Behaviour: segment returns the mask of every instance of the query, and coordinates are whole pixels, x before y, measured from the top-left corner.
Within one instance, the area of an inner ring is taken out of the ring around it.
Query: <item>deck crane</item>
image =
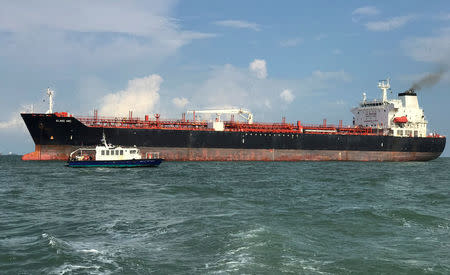
[[[221,121],[220,119],[221,115],[226,114],[236,114],[245,119],[250,124],[254,123],[253,122],[253,114],[248,110],[240,108],[241,109],[222,109],[202,110],[191,110],[187,111],[188,114],[192,113],[195,117],[195,114],[216,114],[217,118],[217,121]]]

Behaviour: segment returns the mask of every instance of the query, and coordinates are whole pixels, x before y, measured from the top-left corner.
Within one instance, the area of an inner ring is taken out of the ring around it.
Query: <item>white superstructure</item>
[[[354,125],[358,126],[376,128],[388,135],[410,137],[425,137],[427,134],[427,122],[425,118],[423,110],[419,106],[417,96],[413,89],[398,94],[398,99],[387,99],[387,92],[390,88],[390,81],[388,79],[379,82],[378,86],[382,91],[382,100],[375,99],[367,102],[365,92],[363,95],[363,101],[356,107],[351,110],[354,115]]]
[[[208,126],[209,127],[215,129],[215,131],[223,131],[224,129],[224,123],[221,119],[221,115],[234,115],[234,114],[238,115],[246,120],[250,124],[254,123],[253,122],[253,115],[250,111],[243,109],[217,109],[213,110],[191,110],[186,112],[189,114],[191,113],[194,114],[194,121],[195,119],[195,115],[198,114],[215,114],[216,116],[215,120],[210,122]]]
[[[142,159],[141,154],[139,149],[135,148],[124,148],[120,146],[115,147],[113,146],[98,146],[95,148],[96,154],[96,160],[123,160]]]

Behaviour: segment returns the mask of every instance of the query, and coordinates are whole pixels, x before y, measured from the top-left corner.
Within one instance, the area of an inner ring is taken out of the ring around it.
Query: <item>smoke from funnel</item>
[[[414,83],[411,87],[412,90],[416,90],[417,91],[423,89],[421,88],[431,87],[438,83],[444,74],[448,71],[448,67],[441,66],[437,72],[431,73],[425,76],[418,81]]]

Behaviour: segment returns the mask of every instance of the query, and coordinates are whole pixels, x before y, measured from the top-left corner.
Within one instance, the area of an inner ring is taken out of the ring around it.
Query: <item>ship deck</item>
[[[381,129],[350,126],[343,126],[341,119],[338,125],[328,124],[325,119],[321,125],[302,124],[299,120],[297,123],[286,123],[284,120],[280,123],[268,123],[256,122],[252,123],[236,121],[232,120],[228,121],[224,121],[224,127],[223,131],[236,132],[276,133],[299,134],[299,133],[310,134],[328,134],[351,135],[383,135],[383,130]],[[74,117],[88,127],[99,128],[115,128],[138,129],[157,129],[199,131],[215,131],[207,121],[190,120],[186,120],[184,115],[181,119],[165,120],[160,120],[158,115],[155,119],[150,119],[146,115],[144,119],[131,117],[99,117],[95,116],[91,117],[81,117]],[[55,113],[56,116],[66,117],[68,113]]]

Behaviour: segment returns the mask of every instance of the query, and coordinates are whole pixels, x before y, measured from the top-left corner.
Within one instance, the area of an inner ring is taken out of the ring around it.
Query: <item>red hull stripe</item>
[[[403,152],[381,151],[358,151],[336,150],[294,150],[272,149],[233,149],[211,148],[179,148],[157,147],[140,147],[142,153],[159,151],[162,158],[168,161],[426,161],[438,158],[441,152]],[[68,146],[37,145],[35,152],[29,153],[22,157],[23,160],[61,160],[66,161],[71,151],[75,150],[78,147]]]

